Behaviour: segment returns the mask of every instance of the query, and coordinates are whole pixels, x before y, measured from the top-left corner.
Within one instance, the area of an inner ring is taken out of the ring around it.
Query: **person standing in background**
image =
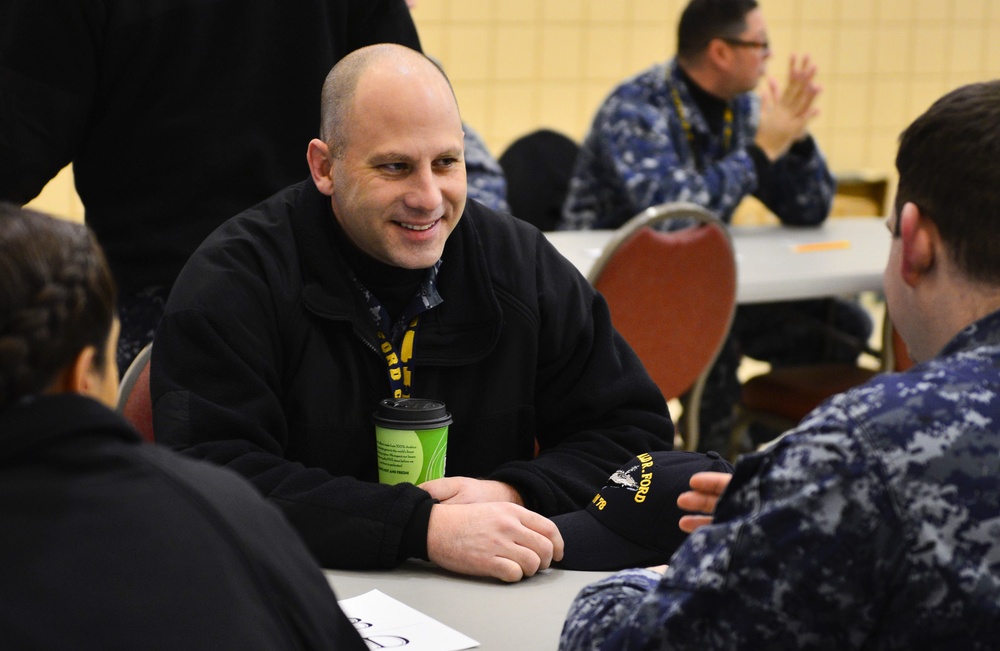
[[[616,228],[649,206],[676,201],[692,202],[706,207],[728,223],[738,205],[748,195],[755,195],[787,225],[816,225],[828,216],[835,188],[834,178],[807,127],[818,113],[815,101],[821,90],[815,80],[817,69],[808,57],[790,59],[788,83],[782,91],[773,79],[767,80],[760,98],[752,92],[765,74],[771,51],[764,15],[755,0],[691,0],[679,18],[677,58],[657,65],[620,84],[603,103],[584,142],[575,165],[559,229]],[[708,378],[700,416],[702,449],[727,450],[739,388],[736,372],[743,354],[778,365],[833,361],[854,362],[871,333],[871,320],[861,306],[840,300],[813,300],[739,306],[730,336]],[[827,338],[828,327],[844,337]]]
[[[152,338],[172,283],[191,252],[224,220],[309,174],[300,144],[310,138],[319,122],[318,98],[325,74],[342,56],[369,43],[394,42],[420,50],[419,38],[404,0],[103,0],[3,0],[0,9],[0,199],[22,204],[32,199],[59,170],[72,162],[77,191],[85,207],[85,220],[100,240],[120,288],[119,306],[122,330],[116,362],[122,371]]]

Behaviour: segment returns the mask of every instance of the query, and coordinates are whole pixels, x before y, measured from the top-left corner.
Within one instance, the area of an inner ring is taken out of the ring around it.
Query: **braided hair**
[[[97,371],[103,371],[107,342],[115,314],[116,290],[107,262],[94,236],[87,227],[13,205],[0,202],[0,408],[26,397],[40,393],[53,383],[61,370],[69,365],[85,347],[95,346]]]

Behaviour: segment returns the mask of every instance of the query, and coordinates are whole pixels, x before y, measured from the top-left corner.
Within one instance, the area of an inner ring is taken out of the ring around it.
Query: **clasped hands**
[[[783,92],[779,92],[778,83],[769,77],[761,94],[761,108],[760,121],[755,139],[755,143],[772,162],[786,154],[795,142],[806,137],[808,125],[819,113],[819,109],[814,104],[816,98],[821,91],[821,87],[814,81],[818,68],[805,55],[800,62],[793,55],[790,60],[788,83]]]
[[[547,518],[525,508],[519,494],[509,485],[501,482],[460,477],[449,477],[425,482],[419,486],[440,502],[432,507],[428,532],[428,558],[440,567],[464,574],[478,576],[490,576],[508,582],[515,582],[534,574],[562,558],[564,543],[558,528]],[[702,472],[692,476],[689,483],[691,489],[678,497],[678,507],[692,514],[682,516],[678,524],[682,530],[689,533],[711,522],[716,504],[731,479],[730,473]]]
[[[460,477],[447,477],[426,482],[418,485],[440,502],[432,507],[428,531],[427,546],[429,559],[442,568],[468,575],[494,577],[507,582],[515,582],[549,567],[553,560],[561,560],[563,553],[563,539],[556,525],[549,519],[524,507],[521,497],[513,487],[501,482]]]

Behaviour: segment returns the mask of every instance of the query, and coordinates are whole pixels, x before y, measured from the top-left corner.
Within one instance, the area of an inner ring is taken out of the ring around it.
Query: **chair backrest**
[[[144,347],[129,366],[121,380],[116,407],[116,411],[126,419],[140,434],[148,442],[154,442],[151,400],[149,378],[152,343]]]
[[[706,374],[723,345],[732,323],[736,305],[736,261],[729,232],[724,223],[704,208],[690,203],[669,203],[647,209],[619,227],[591,270],[588,278],[608,302],[615,327],[635,350],[648,372],[668,401],[693,389],[698,391],[697,404]],[[688,225],[678,230],[660,231],[651,227],[664,222]],[[696,433],[697,419],[691,415],[687,418]],[[695,444],[688,438],[686,446]]]
[[[544,231],[554,230],[561,216],[562,206],[566,196],[575,161],[580,148],[576,142],[563,134],[547,129],[541,129],[522,136],[509,145],[498,161],[503,169],[507,184],[507,197],[513,216],[534,225]]]

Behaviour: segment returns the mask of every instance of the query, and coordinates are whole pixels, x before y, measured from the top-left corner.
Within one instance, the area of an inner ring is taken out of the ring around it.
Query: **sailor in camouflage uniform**
[[[463,121],[464,141],[465,146],[464,155],[466,169],[468,198],[474,199],[494,210],[509,213],[510,208],[506,198],[507,184],[503,169],[490,152],[479,134]]]
[[[560,229],[616,228],[647,207],[667,202],[688,201],[707,207],[728,223],[739,203],[750,193],[759,199],[787,225],[818,225],[829,213],[836,184],[820,151],[806,129],[818,110],[812,105],[820,89],[814,82],[816,67],[807,59],[791,60],[788,85],[782,94],[771,80],[761,100],[752,92],[765,72],[770,52],[765,23],[755,0],[693,0],[679,21],[677,59],[659,64],[621,84],[603,103],[583,144],[572,177]],[[736,371],[743,353],[776,366],[831,361],[853,363],[872,330],[869,316],[858,305],[842,301],[814,300],[739,307],[731,335],[708,379],[701,417],[703,449],[725,449],[733,423],[732,410],[740,395]],[[827,325],[848,336],[845,345],[822,334]]]
[[[721,489],[713,523],[697,529],[677,552],[663,575],[648,569],[627,570],[583,589],[572,606],[560,640],[562,649],[995,649],[1000,635],[1000,203],[1000,81],[964,86],[941,99],[903,133],[896,163],[901,176],[894,214],[887,223],[893,238],[884,280],[888,306],[913,358],[922,362],[905,373],[884,375],[824,403],[767,451],[741,458],[728,488],[723,474],[716,489],[699,496],[711,504]]]

